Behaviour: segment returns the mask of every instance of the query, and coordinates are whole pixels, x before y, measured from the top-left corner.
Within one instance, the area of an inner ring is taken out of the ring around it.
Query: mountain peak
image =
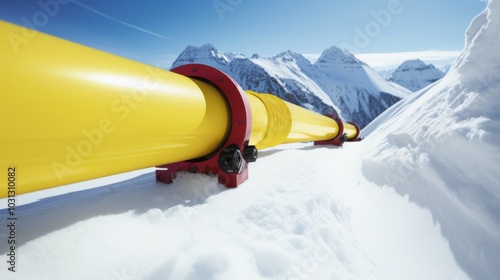
[[[278,58],[286,56],[290,56],[301,55],[289,50],[286,51],[282,52],[274,56],[274,58]]]
[[[199,48],[199,49],[203,49],[216,50],[216,48],[210,43],[206,43],[200,47]],[[189,46],[192,47],[194,46]]]
[[[324,50],[323,54],[330,54],[341,55],[350,57],[354,57],[350,52],[344,49],[342,49],[336,46],[332,46]]]
[[[273,59],[275,60],[279,60],[283,62],[294,62],[294,61],[300,64],[301,65],[310,65],[310,63],[302,54],[294,52],[290,50],[288,50],[286,51],[274,56]]]
[[[333,46],[323,51],[323,52],[318,60],[313,64],[320,69],[326,70],[333,69],[341,68],[345,68],[345,66],[349,66],[351,68],[360,68],[364,63],[354,57],[355,56],[346,50],[342,49],[335,46]]]
[[[440,79],[444,76],[443,72],[436,68],[431,64],[425,64],[422,60],[418,59],[408,60],[402,63],[396,70],[392,75],[391,80],[408,89],[415,92]]]
[[[229,64],[231,59],[227,56],[219,51],[211,44],[207,43],[199,47],[191,46],[187,46],[185,49],[174,62],[172,65],[172,68],[182,65],[195,62],[204,64],[209,65],[215,67],[227,67]]]
[[[420,71],[431,69],[437,69],[431,64],[425,64],[422,60],[418,59],[413,59],[415,60],[408,60],[403,62],[396,70],[396,72],[399,71],[409,71],[413,70]]]

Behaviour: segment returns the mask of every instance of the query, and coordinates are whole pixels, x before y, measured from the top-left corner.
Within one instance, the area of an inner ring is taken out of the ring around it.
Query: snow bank
[[[451,248],[459,264],[473,279],[500,279],[500,180],[500,76],[500,56],[497,51],[500,44],[500,1],[490,1],[487,9],[473,20],[466,34],[466,44],[463,52],[448,74],[434,86],[423,90],[404,100],[383,114],[362,132],[367,136],[366,154],[362,169],[365,176],[379,185],[392,187],[401,195],[408,195],[409,199],[430,210],[436,222],[441,225],[443,235],[449,240]]]

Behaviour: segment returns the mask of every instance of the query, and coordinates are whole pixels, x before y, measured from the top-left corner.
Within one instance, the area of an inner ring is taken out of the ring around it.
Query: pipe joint
[[[246,93],[257,97],[264,105],[267,112],[267,128],[262,139],[254,145],[259,149],[262,149],[278,145],[284,143],[290,132],[292,125],[292,115],[286,103],[276,96],[269,94],[261,94],[251,91],[246,91]]]
[[[220,183],[224,184],[227,187],[236,187],[248,178],[248,162],[246,158],[253,159],[249,156],[244,158],[244,154],[249,154],[248,150],[248,146],[252,124],[251,108],[247,99],[246,95],[238,84],[230,77],[226,74],[212,67],[200,64],[188,64],[173,69],[172,72],[186,76],[189,78],[205,82],[208,87],[205,91],[211,91],[215,89],[222,95],[227,104],[226,112],[229,116],[227,125],[228,129],[228,134],[225,139],[221,139],[216,151],[209,154],[200,161],[190,161],[174,163],[160,166],[156,172],[158,180],[169,184],[175,176],[176,172],[193,170],[195,169],[207,174],[217,175]],[[209,107],[206,111],[211,111]]]

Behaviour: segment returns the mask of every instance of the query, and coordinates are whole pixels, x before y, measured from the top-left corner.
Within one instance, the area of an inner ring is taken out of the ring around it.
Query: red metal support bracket
[[[226,99],[230,108],[231,122],[229,135],[221,149],[208,159],[197,161],[187,161],[158,166],[156,173],[157,180],[166,183],[171,183],[176,176],[177,172],[182,171],[194,173],[202,173],[212,175],[217,175],[219,183],[223,184],[227,187],[236,187],[248,178],[248,162],[256,161],[257,155],[257,149],[253,146],[248,146],[251,129],[251,109],[245,93],[237,83],[228,75],[212,67],[200,64],[189,64],[175,68],[171,71],[188,77],[205,81],[217,88]]]
[[[344,133],[344,126],[342,120],[337,116],[331,114],[327,114],[326,116],[332,118],[337,123],[338,127],[339,130],[337,135],[332,139],[328,140],[316,141],[314,143],[315,146],[320,145],[333,145],[341,147],[346,140],[347,140],[347,136]]]
[[[361,130],[357,123],[353,122],[346,122],[349,124],[353,125],[356,129],[357,132],[356,132],[355,136],[350,139],[347,139],[348,142],[358,142],[362,140],[359,136],[360,136],[360,130]]]

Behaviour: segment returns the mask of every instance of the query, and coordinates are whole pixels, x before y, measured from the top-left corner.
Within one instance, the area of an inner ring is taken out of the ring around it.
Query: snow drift
[[[365,176],[380,185],[393,187],[399,193],[431,211],[435,220],[441,225],[444,236],[449,240],[451,248],[459,264],[475,279],[500,279],[500,199],[500,93],[500,58],[497,49],[500,45],[500,1],[490,1],[487,9],[473,20],[466,33],[466,40],[463,52],[448,74],[433,87],[418,92],[385,112],[362,132],[368,136],[365,156],[362,169]]]

